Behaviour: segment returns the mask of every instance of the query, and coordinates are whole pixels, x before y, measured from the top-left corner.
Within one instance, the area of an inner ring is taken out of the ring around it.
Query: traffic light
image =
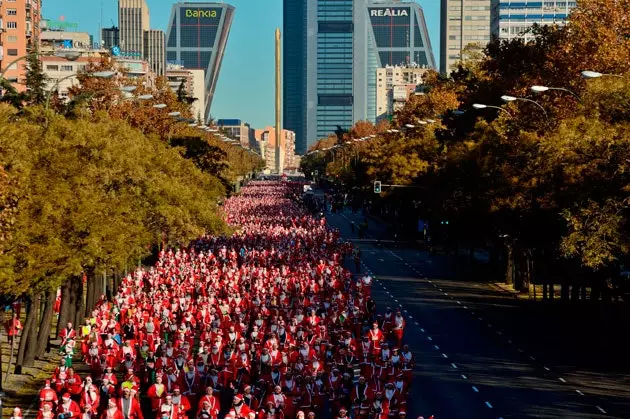
[[[374,181],[374,193],[379,194],[381,193],[381,181]]]

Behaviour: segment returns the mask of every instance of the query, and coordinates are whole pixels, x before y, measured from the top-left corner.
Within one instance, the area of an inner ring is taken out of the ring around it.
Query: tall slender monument
[[[275,149],[275,167],[278,174],[282,174],[283,168],[281,153],[282,153],[282,142],[281,107],[281,36],[280,29],[276,27],[275,36],[275,59],[276,93],[275,134],[276,140]]]

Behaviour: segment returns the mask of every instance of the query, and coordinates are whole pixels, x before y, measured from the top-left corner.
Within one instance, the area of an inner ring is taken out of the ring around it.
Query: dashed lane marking
[[[546,371],[550,371],[551,370],[547,367],[545,366],[543,367]]]
[[[448,358],[447,354],[443,353],[442,354],[443,358],[447,359]]]
[[[437,345],[435,345],[433,346],[435,350],[439,350],[439,346]]]
[[[576,391],[579,395],[584,396],[584,393],[579,390],[576,389]]]
[[[425,333],[425,329],[423,328],[420,329],[422,333]]]
[[[460,376],[465,380],[467,380],[467,376],[463,374]]]
[[[596,407],[601,413],[605,414],[607,413],[604,409],[599,406],[596,406]]]
[[[458,369],[457,365],[455,363],[451,363],[451,365],[454,369]]]
[[[536,361],[536,358],[533,356],[529,356],[530,360],[535,361]]]
[[[479,393],[479,391],[477,387],[476,386],[472,386],[473,391],[477,393]]]
[[[430,341],[432,341],[432,337],[431,338],[430,336],[426,338]]]
[[[490,402],[486,401],[485,402],[486,406],[491,409],[493,408],[492,404]]]
[[[559,380],[564,383],[566,383],[566,380],[564,378],[560,377]]]

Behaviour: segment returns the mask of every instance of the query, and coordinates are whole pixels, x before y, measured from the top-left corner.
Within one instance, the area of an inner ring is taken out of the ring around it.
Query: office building
[[[440,71],[445,74],[450,74],[454,66],[462,57],[462,52],[468,44],[479,44],[482,48],[491,40],[491,0],[441,0],[440,66]]]
[[[103,48],[110,50],[116,46],[120,46],[120,32],[118,27],[114,26],[110,28],[103,28],[101,31],[101,40]]]
[[[186,94],[191,100],[191,113],[196,119],[200,120],[202,124],[206,122],[204,117],[205,111],[205,74],[204,70],[198,69],[184,69],[183,66],[174,64],[167,64],[165,73],[169,86],[174,92],[178,92],[182,83]]]
[[[411,95],[417,91],[419,85],[423,84],[423,78],[428,69],[415,65],[417,66],[389,66],[377,69],[377,83],[376,96],[377,122],[384,120],[391,120],[395,112],[403,107]]]
[[[309,146],[319,139],[327,136],[339,128],[347,129],[360,120],[376,121],[376,70],[387,65],[415,65],[435,68],[435,63],[422,9],[416,2],[371,0],[284,0],[284,95],[283,119],[285,128],[296,132],[296,152],[303,155]]]
[[[249,124],[239,119],[219,119],[217,122],[217,127],[227,136],[239,142],[244,148],[253,148],[255,140],[254,133]]]
[[[165,54],[165,33],[161,30],[150,29],[150,30],[144,32],[144,51],[143,56],[145,60],[149,62],[152,70],[156,75],[161,76],[165,75],[165,67],[166,63]]]
[[[258,144],[254,148],[255,151],[261,151],[261,156],[265,159],[266,168],[265,173],[272,173],[276,172],[276,132],[275,127],[268,126],[262,129],[255,129],[254,134],[255,140]],[[280,142],[280,172],[284,172],[284,168],[295,168],[296,161],[299,162],[295,157],[295,146],[296,134],[290,130],[282,129]]]
[[[17,0],[13,1],[0,1],[0,70],[6,70],[5,76],[20,93],[26,89],[24,85],[26,72],[23,62],[13,63],[16,59],[25,55],[38,46],[41,20],[41,0]]]
[[[205,80],[206,92],[204,117],[208,119],[224,53],[227,43],[235,8],[225,3],[207,2],[185,2],[173,4],[167,32],[166,62],[180,65],[187,69],[203,69],[205,73]]]
[[[115,61],[121,73],[126,77],[133,79],[141,79],[143,85],[149,88],[154,88],[156,85],[157,76],[152,70],[149,62],[145,60],[127,57],[116,57]]]
[[[144,32],[150,30],[150,22],[149,9],[145,0],[119,0],[119,14],[118,18],[119,26],[119,46],[126,56],[138,58],[142,58],[144,51]]]
[[[491,0],[491,35],[500,39],[506,39],[521,38],[525,40],[531,39],[532,35],[527,33],[528,29],[535,23],[542,25],[555,24],[564,24],[571,11],[576,5],[576,1],[564,0],[548,0],[542,1],[522,0],[518,1],[508,0]]]

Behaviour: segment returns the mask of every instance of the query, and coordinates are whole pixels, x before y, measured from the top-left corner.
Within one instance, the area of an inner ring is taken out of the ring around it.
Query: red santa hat
[[[180,387],[178,385],[174,385],[173,388],[173,392],[178,391],[180,391]]]
[[[46,388],[50,387],[51,381],[49,380],[45,380],[45,387],[48,387]]]
[[[243,398],[241,394],[237,394],[234,396],[234,400],[239,402],[243,400]]]
[[[69,396],[71,395],[67,392],[63,394],[62,399],[67,400],[69,400],[71,396]]]
[[[21,417],[23,416],[22,411],[20,407],[15,407],[13,411],[13,417]]]

